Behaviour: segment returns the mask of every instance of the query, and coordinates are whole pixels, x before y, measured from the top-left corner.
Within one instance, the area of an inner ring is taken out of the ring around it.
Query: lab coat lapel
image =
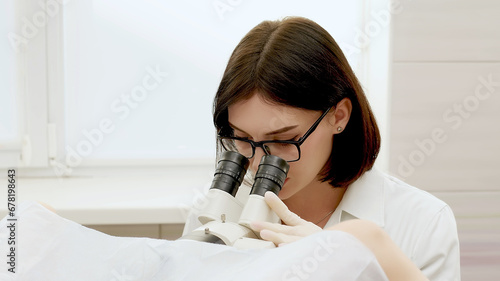
[[[384,206],[385,202],[384,189],[384,177],[382,173],[374,169],[366,172],[356,181],[349,186],[346,191],[341,202],[325,227],[333,225],[340,222],[352,219],[363,219],[371,221],[382,227],[384,226]]]

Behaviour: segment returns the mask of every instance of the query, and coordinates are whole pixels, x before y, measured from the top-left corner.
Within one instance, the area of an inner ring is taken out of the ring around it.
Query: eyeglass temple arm
[[[327,114],[333,106],[331,107],[329,107],[322,115],[311,127],[298,141],[298,144],[302,144],[309,135],[315,130],[322,120]]]

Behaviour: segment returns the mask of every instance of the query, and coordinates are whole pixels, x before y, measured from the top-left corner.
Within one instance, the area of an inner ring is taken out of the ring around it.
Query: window
[[[18,91],[18,80],[16,79],[18,72],[18,68],[16,62],[16,52],[12,47],[8,40],[1,40],[0,45],[0,113],[0,167],[11,167],[17,164],[20,154],[21,145],[20,134],[20,115],[21,111],[19,98],[16,94]],[[0,17],[3,21],[0,21],[0,34],[7,35],[15,30],[15,24],[14,5],[14,1],[2,1],[0,4]]]
[[[0,66],[0,84],[2,88],[0,92],[0,104],[2,104],[2,110],[0,110],[0,120],[3,120],[0,124],[0,142],[8,142],[18,139],[18,112],[16,94],[16,73],[17,69],[16,64],[16,53],[7,40],[2,40],[0,44],[0,61],[2,62]],[[0,23],[0,34],[7,34],[14,30],[14,14],[8,12],[14,9],[12,1],[2,1],[0,4],[0,18],[4,19]]]
[[[28,88],[16,95],[1,96],[3,100],[14,105],[16,97],[26,95],[26,100],[41,100],[35,105],[44,109],[35,113],[27,109],[24,116],[34,124],[44,123],[39,130],[26,128],[22,133],[32,144],[32,167],[68,166],[74,168],[78,166],[141,165],[145,163],[168,165],[178,163],[205,163],[212,166],[215,155],[215,132],[211,118],[212,101],[229,56],[240,39],[254,26],[263,20],[281,18],[288,15],[300,15],[314,20],[328,30],[343,49],[362,82],[366,81],[367,55],[365,46],[356,43],[365,22],[372,17],[365,12],[369,1],[288,1],[248,1],[238,0],[184,1],[130,1],[108,0],[77,1],[45,0],[45,2],[19,4],[21,11],[17,17],[24,16],[29,23],[21,22],[20,34],[24,25],[33,25],[38,31],[23,55],[27,65],[35,64],[40,74],[35,80],[35,69],[27,74]],[[16,133],[16,127],[5,127],[4,120],[16,124],[15,113],[2,110],[0,138]],[[7,16],[13,8],[13,0],[1,11]],[[13,72],[9,71],[2,80],[14,81]],[[9,66],[2,65],[2,72],[6,67],[14,69],[12,57],[7,60]],[[46,61],[46,65],[36,64],[36,60]],[[10,56],[5,50],[1,56]]]
[[[335,23],[342,22],[342,26],[355,26],[359,20],[359,7],[355,2],[340,9],[334,9],[340,2],[324,5],[312,4],[305,6],[302,1],[293,1],[285,5],[280,1],[238,1],[199,1],[195,3],[188,1],[78,1],[67,7],[64,19],[66,124],[66,133],[68,144],[72,149],[93,159],[135,159],[140,158],[173,159],[181,158],[198,159],[213,158],[215,149],[214,131],[211,114],[213,98],[226,63],[233,49],[244,34],[263,19],[274,19],[291,14],[302,14],[320,21],[341,41],[350,38],[348,30]],[[109,123],[109,134],[98,129],[100,122]],[[92,134],[95,140],[91,149],[85,139],[92,140]]]

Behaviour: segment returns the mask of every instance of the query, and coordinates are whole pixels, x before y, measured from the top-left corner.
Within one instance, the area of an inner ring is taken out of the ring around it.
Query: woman
[[[459,267],[459,248],[454,216],[448,205],[431,195],[372,168],[380,148],[380,136],[376,122],[363,90],[339,47],[327,31],[313,21],[303,18],[294,17],[278,21],[264,21],[251,30],[240,42],[231,55],[214,101],[214,121],[222,149],[239,151],[250,159],[250,170],[256,172],[261,157],[266,154],[277,155],[289,162],[290,168],[287,179],[278,197],[266,193],[266,201],[282,220],[283,224],[256,222],[251,225],[255,231],[260,231],[262,238],[278,245],[289,243],[318,231],[333,229],[345,230],[346,221],[356,219],[373,222],[388,238],[389,255],[394,262],[400,254],[406,256],[411,266],[431,280],[460,280]],[[369,246],[376,254],[381,250],[370,247],[378,243],[363,241],[358,228],[354,234]]]

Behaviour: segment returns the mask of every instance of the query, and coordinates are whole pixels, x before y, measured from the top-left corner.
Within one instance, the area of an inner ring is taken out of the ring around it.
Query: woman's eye
[[[277,143],[278,146],[283,147],[287,147],[291,145],[287,143],[286,143]]]
[[[298,135],[292,138],[287,140],[288,141],[297,141],[299,136]]]

